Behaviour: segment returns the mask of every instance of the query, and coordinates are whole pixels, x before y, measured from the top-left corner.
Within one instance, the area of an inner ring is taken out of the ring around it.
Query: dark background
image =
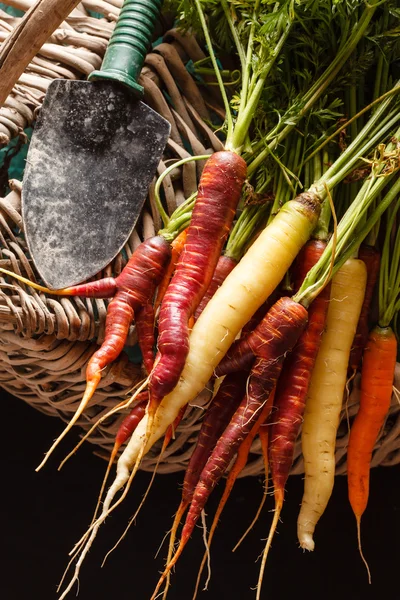
[[[1,597],[7,600],[55,600],[57,584],[67,563],[68,552],[85,530],[90,520],[105,469],[105,461],[93,455],[93,446],[86,444],[61,472],[56,471],[59,461],[78,439],[77,432],[70,434],[40,474],[33,470],[63,427],[61,420],[44,416],[20,400],[10,397],[3,390],[1,394],[2,440],[1,538],[2,542]],[[282,520],[269,557],[264,581],[262,598],[299,599],[380,599],[386,595],[399,598],[400,488],[400,466],[388,468],[380,467],[372,470],[370,503],[363,519],[363,547],[372,572],[372,585],[368,585],[366,572],[357,552],[355,521],[348,504],[345,476],[337,477],[334,493],[316,532],[316,550],[312,553],[304,553],[297,547],[296,520],[302,493],[302,476],[290,477]],[[183,474],[158,476],[134,527],[101,570],[100,565],[105,554],[118,538],[146,488],[151,475],[139,472],[129,496],[102,527],[81,571],[79,600],[149,600],[167,551],[164,545],[158,559],[153,558],[180,501],[179,489]],[[252,518],[262,494],[262,480],[252,477],[238,481],[224,512],[212,548],[212,577],[208,592],[199,593],[199,600],[252,599],[256,593],[250,589],[256,584],[259,564],[254,562],[264,547],[260,539],[266,537],[271,518],[272,498],[270,498],[255,529],[235,554],[231,549]],[[179,563],[172,579],[169,600],[190,600],[203,550],[201,531],[197,529]],[[208,507],[209,519],[213,515],[220,493],[218,488],[212,496]],[[69,597],[75,598],[76,587]]]

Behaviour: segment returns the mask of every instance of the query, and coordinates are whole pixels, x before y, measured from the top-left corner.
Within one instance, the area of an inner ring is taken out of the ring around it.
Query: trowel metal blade
[[[50,84],[30,143],[22,186],[22,205],[23,219],[28,248],[39,273],[48,287],[55,289],[67,287],[86,280],[96,274],[110,262],[122,248],[137,222],[158,164],[168,139],[170,126],[168,122],[124,88],[107,81],[86,82],[82,81],[55,80]]]

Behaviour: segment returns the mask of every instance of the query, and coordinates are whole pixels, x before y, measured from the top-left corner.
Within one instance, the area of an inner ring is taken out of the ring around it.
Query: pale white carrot
[[[298,539],[301,547],[310,551],[314,549],[313,533],[317,523],[326,508],[333,489],[335,472],[335,445],[347,375],[347,371],[350,352],[360,314],[364,296],[367,276],[365,262],[351,258],[343,265],[332,280],[331,296],[326,325],[313,372],[306,403],[302,433],[302,450],[304,459],[305,475],[304,493],[297,526]]]

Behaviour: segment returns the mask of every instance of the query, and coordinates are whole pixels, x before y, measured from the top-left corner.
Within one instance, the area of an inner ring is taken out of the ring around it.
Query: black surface
[[[21,401],[9,397],[2,391],[3,443],[1,508],[2,524],[1,597],[8,600],[55,600],[57,583],[67,563],[67,553],[88,525],[105,468],[104,462],[92,454],[93,447],[88,444],[58,473],[56,469],[58,462],[77,439],[76,432],[68,438],[41,473],[35,473],[34,469],[53,440],[62,430],[61,421],[43,415]],[[348,505],[345,477],[338,477],[330,504],[318,527],[315,553],[302,553],[296,545],[296,519],[302,492],[302,477],[291,477],[287,489],[287,501],[269,559],[262,594],[262,600],[298,598],[332,600],[399,598],[398,567],[400,555],[400,466],[372,470],[370,503],[363,524],[363,545],[372,571],[372,586],[367,585],[366,573],[357,551],[354,520]],[[83,567],[80,579],[79,600],[147,600],[151,595],[165,556],[165,545],[159,558],[154,561],[154,555],[177,507],[182,474],[157,477],[145,506],[128,535],[101,570],[100,564],[105,553],[120,535],[146,487],[151,475],[139,472],[129,498],[105,523]],[[253,599],[258,566],[254,561],[263,548],[259,538],[265,537],[271,516],[272,499],[254,531],[236,554],[232,554],[231,549],[253,515],[261,495],[261,482],[256,478],[247,478],[238,482],[223,515],[212,549],[212,577],[208,592],[199,594],[199,600]],[[173,576],[169,600],[190,600],[202,550],[201,531],[197,529]],[[212,516],[220,493],[217,489],[212,497],[208,511]],[[75,598],[75,589],[68,598]]]
[[[84,281],[105,267],[123,247],[139,216],[170,132],[170,126],[167,121],[125,89],[105,81],[90,82],[82,81],[54,80],[48,88],[29,148],[23,182],[22,203],[23,219],[30,253],[40,274],[47,285],[53,288],[62,288]]]

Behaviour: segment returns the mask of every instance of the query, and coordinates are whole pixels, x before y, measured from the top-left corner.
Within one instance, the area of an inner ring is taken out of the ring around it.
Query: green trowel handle
[[[124,84],[133,90],[137,95],[142,96],[143,88],[138,84],[137,79],[143,66],[146,54],[149,49],[156,23],[159,19],[162,0],[125,0],[102,63],[101,69],[90,74],[89,79],[103,79],[112,80]]]

